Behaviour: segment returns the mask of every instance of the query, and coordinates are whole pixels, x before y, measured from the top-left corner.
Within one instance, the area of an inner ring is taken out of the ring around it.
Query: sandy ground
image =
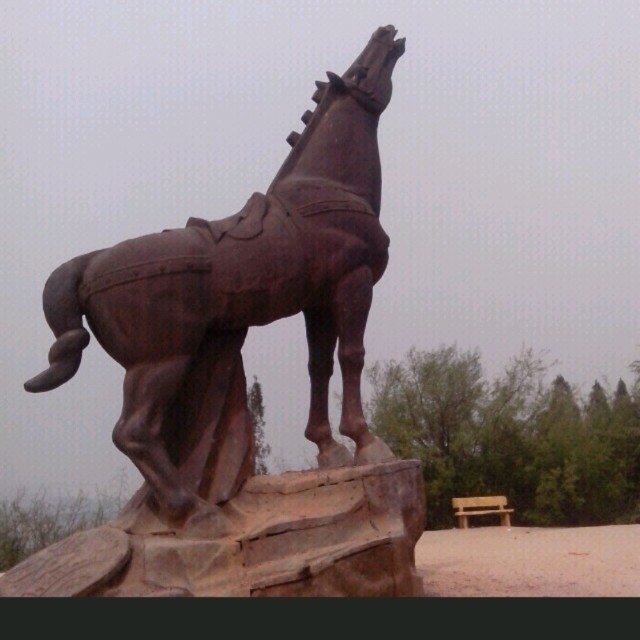
[[[640,524],[576,528],[480,527],[464,530],[426,531],[416,545],[416,567],[423,580],[426,595],[433,597],[640,597]]]

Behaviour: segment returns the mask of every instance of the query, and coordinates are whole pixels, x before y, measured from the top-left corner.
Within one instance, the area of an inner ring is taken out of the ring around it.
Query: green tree
[[[483,408],[479,439],[480,445],[478,454],[484,491],[489,494],[507,495],[510,504],[517,509],[518,518],[534,505],[537,477],[532,463],[534,455],[534,438],[537,427],[537,421],[546,407],[548,395],[544,382],[549,366],[545,361],[545,353],[535,353],[530,349],[523,349],[519,355],[511,359],[503,373],[494,380],[490,388]]]
[[[427,502],[427,527],[432,528],[448,527],[453,524],[451,497],[464,494],[462,487],[473,485],[475,431],[485,387],[478,350],[459,352],[456,346],[442,347],[434,351],[423,352],[413,349],[408,352],[403,362],[376,363],[367,370],[367,377],[373,388],[372,399],[366,406],[371,429],[386,441],[398,457],[419,459],[422,463]]]
[[[632,389],[632,394],[635,402],[640,402],[640,360],[634,360],[629,366],[630,370],[634,373],[635,377]]]
[[[582,519],[582,524],[599,524],[610,522],[619,513],[623,496],[627,482],[616,469],[618,463],[615,458],[613,443],[613,411],[606,394],[600,383],[596,380],[589,395],[584,414],[585,428],[587,432],[587,451],[585,457],[585,469],[582,473],[583,478],[584,492],[588,505]]]
[[[582,417],[580,408],[576,399],[574,390],[562,375],[558,375],[552,382],[545,409],[541,412],[536,422],[537,430],[536,437],[540,446],[539,454],[544,458],[540,461],[548,467],[561,466],[566,458],[574,451],[582,431]]]
[[[377,362],[366,373],[373,390],[366,412],[371,428],[387,442],[397,456],[421,460],[427,503],[426,528],[453,527],[452,496],[504,494],[516,509],[518,525],[567,526],[640,521],[640,418],[637,405],[621,380],[611,400],[597,380],[585,402],[561,374],[549,384],[545,381],[548,371],[543,356],[524,349],[490,385],[484,380],[478,351],[460,351],[455,347],[443,347],[427,353],[412,349],[402,361]],[[640,398],[640,381],[633,387]],[[640,376],[640,362],[635,372]]]
[[[612,406],[613,419],[626,426],[631,426],[637,421],[637,409],[635,404],[629,393],[625,382],[621,379],[619,379],[614,396]]]
[[[589,395],[588,402],[586,409],[586,419],[589,426],[592,430],[599,432],[605,431],[609,429],[611,421],[611,409],[605,392],[600,383],[596,380]]]
[[[640,417],[637,404],[630,394],[624,381],[620,379],[617,385],[612,402],[612,408],[611,427],[609,432],[612,457],[611,476],[619,488],[619,495],[621,518],[626,521],[635,521],[640,519]]]
[[[256,475],[267,474],[268,470],[266,461],[271,451],[271,446],[265,441],[264,426],[265,426],[263,397],[261,385],[254,374],[252,386],[248,389],[247,398],[248,405],[254,436],[254,449],[255,455],[254,472]]]
[[[24,489],[20,489],[13,499],[0,500],[0,572],[4,572],[33,554],[79,531],[99,526],[116,516],[129,498],[126,476],[123,472],[118,480],[118,485],[107,491],[97,491],[93,499],[82,490],[75,497],[59,498],[51,498],[44,487],[30,495]]]
[[[622,517],[621,521],[632,523],[640,523],[640,360],[636,360],[630,366],[631,371],[635,374],[635,377],[632,389],[632,400],[636,410],[636,417],[633,425],[628,435],[628,439],[626,444],[627,454],[630,461],[629,466],[629,478],[631,497],[625,513]]]
[[[525,515],[533,524],[544,525],[569,525],[578,523],[583,508],[587,502],[579,487],[586,450],[585,433],[581,411],[576,399],[574,390],[561,374],[553,380],[548,396],[547,406],[536,422],[533,464],[537,480],[534,506]]]

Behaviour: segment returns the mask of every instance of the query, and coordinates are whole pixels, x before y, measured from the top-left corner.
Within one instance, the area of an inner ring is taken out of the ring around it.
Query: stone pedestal
[[[232,525],[232,532],[216,538],[199,531],[198,536],[180,531],[133,533],[118,528],[118,521],[73,536],[27,559],[0,578],[0,594],[7,596],[296,596],[422,596],[422,582],[415,571],[414,548],[423,530],[425,510],[423,483],[419,461],[407,460],[333,469],[289,472],[276,476],[256,476],[249,479],[238,494],[222,506],[222,513]]]

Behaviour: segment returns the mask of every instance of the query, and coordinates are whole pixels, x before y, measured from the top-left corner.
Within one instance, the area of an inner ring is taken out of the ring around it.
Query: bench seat
[[[455,515],[458,516],[483,515],[497,513],[513,513],[515,509],[489,509],[491,510],[473,511],[464,511],[456,512]]]

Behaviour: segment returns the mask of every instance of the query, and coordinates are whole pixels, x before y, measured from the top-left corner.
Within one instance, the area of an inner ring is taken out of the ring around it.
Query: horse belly
[[[308,269],[302,245],[292,237],[283,235],[272,237],[265,235],[249,241],[238,241],[219,246],[212,258],[211,297],[213,304],[213,325],[227,329],[267,324],[277,319],[292,315],[302,310],[307,295]]]

